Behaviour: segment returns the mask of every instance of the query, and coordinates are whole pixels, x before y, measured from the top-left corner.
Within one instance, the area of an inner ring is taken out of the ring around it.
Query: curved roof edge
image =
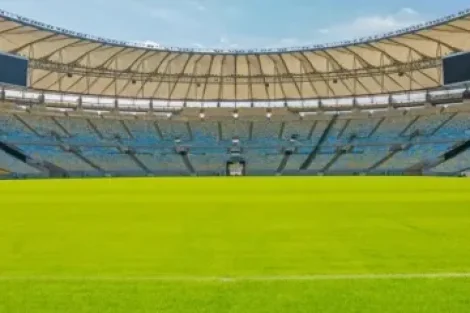
[[[337,42],[293,47],[279,48],[249,49],[224,49],[192,48],[168,47],[127,41],[109,39],[77,32],[54,26],[31,19],[0,9],[0,16],[8,20],[47,31],[52,31],[64,35],[79,39],[85,40],[121,47],[140,48],[148,50],[212,54],[262,54],[291,52],[308,51],[314,51],[329,48],[339,48],[352,45],[363,44],[423,30],[444,24],[470,15],[470,8],[453,14],[431,21],[378,35],[371,36]]]

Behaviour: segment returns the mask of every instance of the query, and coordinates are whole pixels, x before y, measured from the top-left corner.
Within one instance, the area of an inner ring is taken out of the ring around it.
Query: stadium
[[[470,39],[470,10],[390,33],[338,43],[277,49],[239,50],[173,48],[105,39],[64,29],[0,10],[0,215],[0,312],[221,312],[467,312],[470,308],[470,248],[469,182],[465,178],[470,171]]]

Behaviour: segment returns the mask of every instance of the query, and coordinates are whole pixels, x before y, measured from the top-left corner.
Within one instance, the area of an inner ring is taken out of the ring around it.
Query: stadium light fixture
[[[201,110],[199,114],[199,116],[201,119],[205,119],[205,114],[204,110]]]
[[[235,110],[233,113],[233,115],[234,119],[238,119],[239,118],[239,114],[238,110]]]
[[[266,115],[267,118],[270,119],[271,119],[272,115],[272,113],[271,109],[268,109]]]

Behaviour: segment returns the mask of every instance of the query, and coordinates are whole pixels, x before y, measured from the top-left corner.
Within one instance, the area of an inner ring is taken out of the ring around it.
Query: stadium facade
[[[280,49],[250,50],[202,50],[154,47],[99,38],[62,29],[0,11],[0,51],[25,57],[29,60],[28,89],[22,90],[2,86],[0,118],[0,177],[51,177],[178,175],[397,175],[462,175],[470,166],[470,106],[466,89],[446,89],[442,87],[442,61],[445,56],[470,50],[470,10],[432,22],[383,35],[334,44]]]

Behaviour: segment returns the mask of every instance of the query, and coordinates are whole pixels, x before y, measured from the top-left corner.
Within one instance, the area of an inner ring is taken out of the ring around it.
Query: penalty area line
[[[103,282],[254,282],[299,281],[332,281],[336,280],[340,281],[355,280],[402,280],[425,279],[441,279],[470,278],[470,272],[468,273],[416,273],[362,274],[314,275],[260,276],[236,276],[232,277],[216,276],[39,276],[0,276],[0,282],[84,282],[88,281]]]

